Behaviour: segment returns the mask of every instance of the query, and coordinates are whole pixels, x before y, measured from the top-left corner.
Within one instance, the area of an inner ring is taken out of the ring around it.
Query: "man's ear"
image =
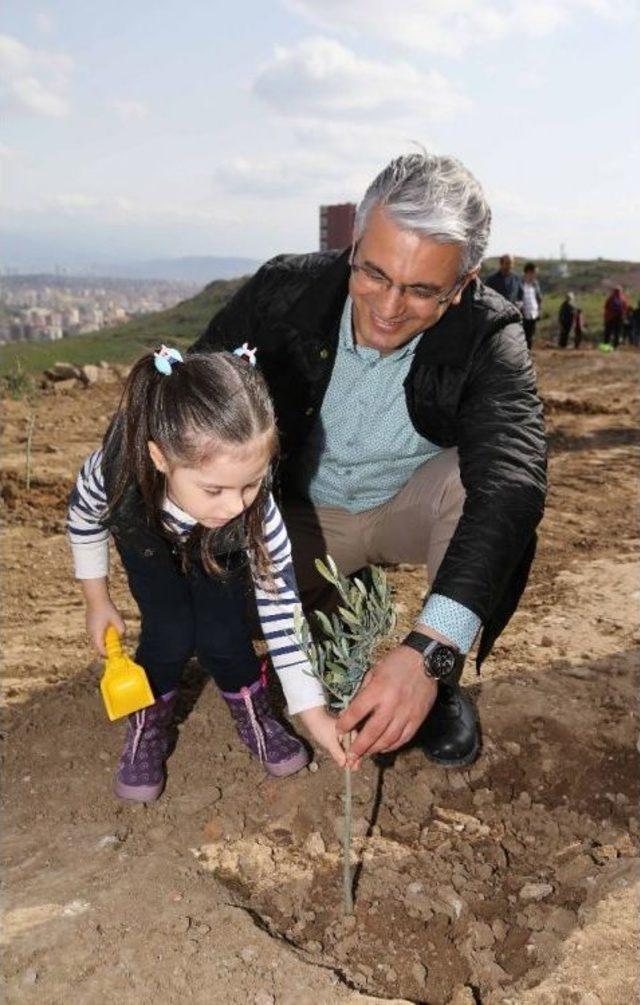
[[[149,454],[155,467],[160,473],[167,474],[169,467],[162,452],[155,442],[150,439],[147,443]]]
[[[479,268],[477,268],[467,274],[462,284],[451,302],[454,305],[459,305],[463,293],[467,286],[477,278],[479,274]]]

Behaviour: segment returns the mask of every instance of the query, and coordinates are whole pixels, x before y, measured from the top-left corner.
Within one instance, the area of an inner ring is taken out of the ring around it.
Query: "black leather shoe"
[[[415,738],[417,744],[431,760],[444,767],[451,767],[469,765],[476,759],[480,746],[479,731],[473,704],[465,695],[458,685],[447,685],[439,683],[436,701],[425,721],[418,731]]]

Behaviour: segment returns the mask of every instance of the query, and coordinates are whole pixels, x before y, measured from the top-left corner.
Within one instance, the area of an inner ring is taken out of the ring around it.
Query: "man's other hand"
[[[401,747],[411,739],[428,714],[437,696],[437,682],[425,674],[423,661],[419,653],[407,647],[399,646],[386,655],[368,673],[362,687],[347,709],[337,718],[338,733],[346,733],[357,728],[357,735],[351,745],[349,759],[351,766],[357,768],[361,756],[391,751]],[[366,720],[359,730],[358,725]]]

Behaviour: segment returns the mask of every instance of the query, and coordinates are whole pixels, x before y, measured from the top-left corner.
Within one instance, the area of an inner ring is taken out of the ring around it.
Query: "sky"
[[[638,5],[634,0],[236,0],[112,0],[107,4],[74,0],[5,0],[0,28],[0,99],[4,129],[0,145],[2,266],[15,264],[16,256],[45,255],[52,262],[125,260],[193,255],[244,256],[261,260],[278,253],[317,249],[319,204],[359,200],[372,177],[394,156],[422,147],[459,157],[482,183],[495,215],[489,252],[556,258],[563,243],[570,258],[640,259],[640,171]]]

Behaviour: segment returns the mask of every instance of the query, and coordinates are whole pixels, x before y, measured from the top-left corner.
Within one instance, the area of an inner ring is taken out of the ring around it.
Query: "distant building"
[[[557,271],[558,275],[562,278],[569,278],[570,272],[569,264],[567,259],[566,250],[564,243],[560,243],[560,257],[558,262]]]
[[[73,307],[65,309],[63,316],[63,326],[69,328],[78,325],[80,321],[79,308]]]
[[[320,206],[320,251],[345,249],[352,242],[356,205],[352,203]]]

